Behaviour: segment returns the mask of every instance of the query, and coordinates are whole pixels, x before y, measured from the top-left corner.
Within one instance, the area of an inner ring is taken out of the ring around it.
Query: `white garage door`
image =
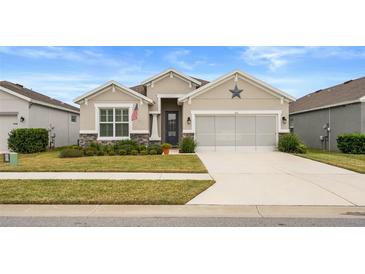
[[[225,149],[226,150],[250,150],[267,149],[271,150],[275,148],[277,137],[277,127],[276,123],[277,117],[274,115],[202,115],[196,116],[195,127],[196,127],[195,134],[198,145],[198,149],[215,150]]]
[[[8,134],[12,129],[17,127],[17,115],[0,115],[0,151],[7,151],[8,149],[7,143],[8,135]]]

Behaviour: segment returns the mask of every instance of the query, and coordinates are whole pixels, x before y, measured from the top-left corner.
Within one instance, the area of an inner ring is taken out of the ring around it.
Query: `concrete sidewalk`
[[[93,180],[97,179],[104,180],[212,180],[211,176],[207,173],[147,173],[125,172],[0,172],[0,180],[13,179],[46,179],[59,180],[64,179],[87,180]]]
[[[365,218],[365,207],[339,206],[253,206],[231,205],[227,206],[213,205],[3,205],[0,205],[0,216],[13,217],[118,217],[151,218],[156,217],[163,218],[200,217],[225,217],[238,218],[242,217],[257,218],[268,218],[272,217],[279,218]]]

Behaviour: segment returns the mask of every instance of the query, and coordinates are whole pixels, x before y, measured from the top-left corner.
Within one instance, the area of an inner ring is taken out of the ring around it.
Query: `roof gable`
[[[301,97],[297,101],[290,104],[289,109],[289,113],[298,113],[318,109],[324,108],[332,106],[341,105],[352,103],[365,101],[365,77],[364,77],[353,80],[350,80],[338,85],[330,87],[326,89],[319,90]]]
[[[134,97],[145,101],[150,104],[153,104],[153,100],[136,91],[124,86],[117,82],[112,80],[78,97],[74,99],[74,103],[78,103],[81,101],[97,94],[104,91],[107,87],[115,85],[117,87],[118,87],[123,91]]]
[[[232,72],[222,76],[215,80],[189,93],[179,99],[180,102],[182,102],[193,98],[203,93],[204,93],[220,84],[225,81],[229,80],[233,78],[237,81],[238,77],[248,82],[253,85],[257,86],[275,96],[287,99],[289,101],[295,101],[294,97],[278,89],[273,87],[268,84],[249,75],[239,70],[236,70]]]
[[[171,68],[149,78],[141,83],[143,85],[151,84],[155,81],[159,80],[160,78],[169,76],[172,77],[175,75],[187,81],[194,83],[199,86],[200,86],[203,84],[195,78],[189,76],[175,70],[176,69]]]

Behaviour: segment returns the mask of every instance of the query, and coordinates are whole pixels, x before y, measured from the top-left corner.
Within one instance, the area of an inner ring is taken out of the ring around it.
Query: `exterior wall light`
[[[22,115],[20,118],[20,122],[24,122],[25,119]]]
[[[191,118],[189,116],[187,119],[187,124],[190,125],[191,123]]]
[[[284,124],[286,124],[287,123],[287,119],[284,115],[282,118],[283,125]]]

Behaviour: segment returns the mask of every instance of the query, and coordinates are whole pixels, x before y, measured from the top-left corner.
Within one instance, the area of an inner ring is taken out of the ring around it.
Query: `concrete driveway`
[[[229,204],[252,205],[318,205],[365,206],[365,175],[284,153],[278,152],[254,152],[250,153],[236,152],[199,152],[199,156],[207,168],[212,177],[216,180],[216,184],[194,198],[188,204]]]

